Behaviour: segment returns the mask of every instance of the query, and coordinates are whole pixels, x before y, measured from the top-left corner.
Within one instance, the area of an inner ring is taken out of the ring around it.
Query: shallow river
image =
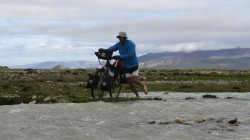
[[[211,95],[216,95],[218,99],[205,99],[201,97],[206,93],[173,93],[165,94],[159,92],[153,93],[147,96],[163,98],[160,100],[153,100],[137,101],[121,103],[106,103],[102,102],[82,103],[75,104],[71,103],[67,104],[41,104],[27,105],[27,104],[8,106],[0,106],[0,139],[3,140],[89,140],[139,140],[143,139],[148,140],[182,140],[243,140],[250,140],[250,93],[214,93]],[[238,117],[236,124],[228,124],[227,121]],[[195,99],[185,100],[187,96]],[[126,97],[131,95],[122,95]],[[233,97],[230,99],[225,99],[229,97]]]

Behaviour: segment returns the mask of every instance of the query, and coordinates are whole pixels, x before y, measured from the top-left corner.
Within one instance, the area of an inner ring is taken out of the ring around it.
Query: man
[[[136,97],[140,97],[137,90],[135,86],[135,84],[140,86],[143,90],[146,95],[148,94],[148,90],[146,86],[147,85],[142,84],[138,77],[138,70],[139,64],[137,56],[135,50],[135,43],[130,40],[128,40],[126,32],[120,31],[117,37],[120,40],[114,45],[112,46],[107,50],[113,52],[119,50],[119,55],[112,57],[115,59],[119,59],[123,60],[125,68],[125,73],[129,86],[134,93],[135,93]]]

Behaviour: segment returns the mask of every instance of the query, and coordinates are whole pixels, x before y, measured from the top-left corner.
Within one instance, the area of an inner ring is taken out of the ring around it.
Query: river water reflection
[[[230,140],[250,140],[250,120],[249,116],[250,112],[250,93],[212,93],[219,98],[213,99],[205,99],[201,97],[207,93],[173,93],[165,94],[160,92],[150,93],[151,98],[158,97],[163,100],[150,100],[119,103],[106,103],[102,102],[80,103],[76,104],[72,103],[58,104],[41,104],[27,105],[27,104],[8,106],[0,106],[0,136],[1,140],[84,140],[137,140],[141,139],[150,140],[163,140],[167,139],[172,140],[212,140],[221,140],[225,139]],[[228,124],[227,121],[238,117],[237,125]],[[187,97],[193,99],[185,100]],[[122,96],[131,96],[129,94]]]

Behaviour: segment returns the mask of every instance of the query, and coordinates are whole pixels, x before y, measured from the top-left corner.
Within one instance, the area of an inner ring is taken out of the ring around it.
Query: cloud
[[[130,39],[134,41],[137,45],[137,50],[139,54],[144,54],[150,52],[175,51],[191,51],[203,49],[215,49],[230,48],[239,46],[246,47],[250,47],[250,21],[249,12],[250,2],[245,0],[195,0],[191,2],[188,0],[157,0],[153,1],[145,0],[139,0],[135,1],[129,0],[125,1],[119,0],[108,0],[104,1],[96,0],[73,0],[69,1],[55,0],[10,0],[2,0],[0,4],[0,55],[1,59],[0,64],[17,63],[18,58],[23,59],[22,63],[28,63],[32,60],[37,61],[57,59],[66,59],[70,60],[74,59],[91,60],[95,59],[93,52],[99,48],[107,48],[117,41],[115,37],[120,30],[126,31]],[[4,60],[5,57],[9,60]]]

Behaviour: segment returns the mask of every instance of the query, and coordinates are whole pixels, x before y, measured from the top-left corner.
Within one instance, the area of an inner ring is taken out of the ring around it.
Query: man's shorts
[[[138,76],[138,71],[139,73],[138,66],[136,66],[128,69],[125,69],[125,74],[126,78],[128,78],[134,76]]]

